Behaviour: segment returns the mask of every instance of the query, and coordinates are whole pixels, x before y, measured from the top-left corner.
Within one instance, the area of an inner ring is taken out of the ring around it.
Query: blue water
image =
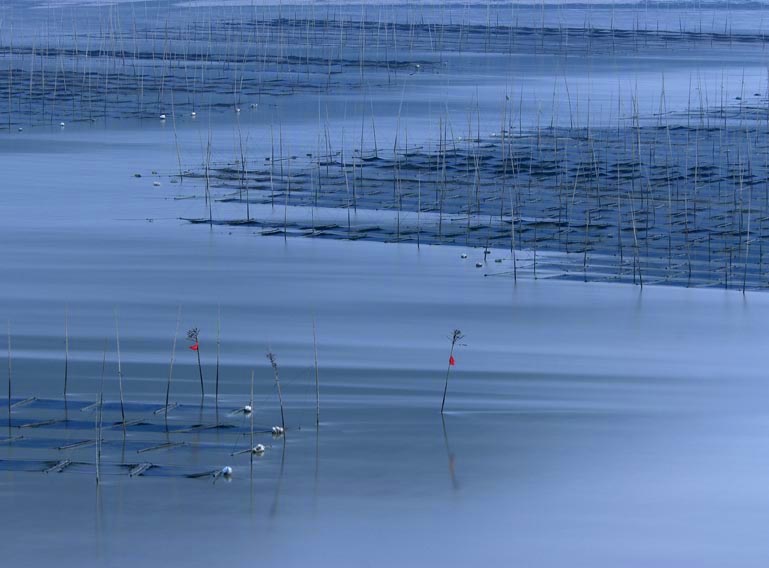
[[[591,101],[593,121],[635,82],[657,109],[663,70],[672,108],[687,108],[689,77],[701,77],[710,93],[720,92],[723,75],[731,97],[742,79],[766,91],[763,46],[748,45],[582,58],[471,53],[446,55],[451,71],[432,75],[399,75],[394,87],[372,86],[366,95],[346,84],[334,91],[265,97],[253,111],[245,98],[239,119],[231,107],[200,107],[196,120],[181,112],[175,129],[171,121],[117,115],[91,123],[64,121],[36,110],[0,137],[0,320],[8,320],[12,342],[13,397],[56,400],[13,409],[10,431],[0,410],[0,437],[24,435],[23,441],[0,444],[0,529],[5,563],[22,566],[252,565],[283,566],[500,566],[764,566],[769,457],[763,344],[769,301],[762,293],[536,280],[526,267],[516,282],[508,273],[509,251],[494,250],[484,266],[482,249],[258,236],[252,230],[188,225],[178,218],[204,215],[199,184],[172,184],[180,156],[184,169],[202,166],[209,132],[216,161],[232,161],[238,153],[237,123],[249,134],[248,154],[259,160],[271,153],[269,128],[282,126],[286,154],[316,151],[325,124],[339,147],[359,144],[361,109],[373,99],[379,145],[390,147],[398,129],[413,143],[434,139],[439,117],[451,115],[462,130],[471,114],[488,130],[499,124],[500,99],[525,85],[524,119],[531,127],[557,109],[562,120],[568,116],[562,90],[564,73],[574,100]],[[37,9],[16,1],[1,7],[22,44],[52,29],[95,33],[99,23],[162,22],[175,13],[182,22],[266,12],[240,7],[183,9],[167,2]],[[547,22],[613,22],[619,27],[654,26],[720,29],[725,21],[737,32],[764,32],[760,8],[593,8],[560,6],[543,11]],[[116,428],[105,429],[101,484],[95,485],[95,446],[57,450],[68,442],[95,439],[94,415],[79,410],[97,399],[106,340],[105,392],[108,425],[119,418],[115,315],[120,326],[122,377],[130,418],[148,418],[153,428]],[[220,324],[220,418],[237,428],[164,435],[164,420],[146,409],[163,404],[178,310],[182,307],[171,399],[184,405],[168,415],[172,427],[212,421],[217,328]],[[481,24],[505,12],[539,25],[540,8],[381,8],[386,17],[407,22],[458,17]],[[255,441],[267,447],[260,458],[231,454],[247,447],[248,420],[230,412],[250,402],[250,371],[254,370]],[[68,323],[70,420],[50,427],[16,428],[17,424],[62,417],[65,317]],[[277,438],[262,431],[281,421],[268,350],[278,357],[288,433]],[[446,416],[439,415],[451,330],[464,332],[450,376]],[[199,326],[206,395],[201,405],[197,361],[183,335]],[[313,321],[316,325],[320,384],[320,428],[315,427]],[[42,474],[42,464],[68,458],[78,463],[62,474]],[[227,465],[234,468],[232,480],[186,477]],[[131,479],[124,465],[147,461],[160,467]],[[140,454],[136,451],[167,440],[186,445]],[[0,388],[6,388],[4,337],[0,349]],[[330,11],[359,19],[360,6]],[[402,122],[393,122],[403,97]],[[4,46],[13,32],[3,27]]]

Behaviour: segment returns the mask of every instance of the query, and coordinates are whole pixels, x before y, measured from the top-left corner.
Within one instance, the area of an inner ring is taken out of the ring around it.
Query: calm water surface
[[[223,429],[179,437],[187,446],[140,456],[135,448],[163,437],[139,428],[106,430],[103,483],[95,487],[93,446],[64,452],[54,447],[93,436],[90,427],[63,426],[24,430],[24,443],[0,444],[0,538],[5,564],[24,566],[251,566],[492,566],[755,567],[767,564],[769,418],[764,349],[769,300],[764,294],[534,280],[526,274],[516,282],[506,272],[508,252],[494,251],[482,269],[483,251],[393,244],[290,239],[183,224],[178,216],[201,216],[201,201],[172,179],[178,157],[170,125],[127,120],[95,125],[39,126],[0,134],[0,318],[9,320],[13,344],[13,397],[62,398],[65,313],[69,314],[71,400],[94,401],[99,390],[104,341],[108,341],[105,397],[117,400],[116,311],[119,319],[126,398],[156,405],[163,401],[178,308],[182,307],[181,332],[199,326],[207,394],[200,409],[197,362],[180,336],[171,399],[186,405],[168,418],[175,425],[207,422],[214,408],[216,320],[221,313],[221,411],[225,421],[243,429],[245,419],[228,413],[249,401],[249,372],[255,371],[255,421],[263,428],[281,421],[267,351],[278,355],[289,431],[284,439],[257,433],[266,453],[253,461],[230,453],[246,444],[241,434]],[[185,166],[199,166],[209,128],[221,160],[234,156],[234,118],[205,118],[179,123],[178,139]],[[379,112],[388,117],[404,95],[412,140],[425,139],[438,120],[425,101],[440,109],[442,79],[425,80],[425,90],[410,86],[382,99]],[[676,60],[669,66],[688,70],[667,82],[680,109],[691,68],[702,68],[708,89],[717,90],[723,73],[765,87],[765,71],[752,60],[711,62]],[[318,103],[298,96],[279,107],[293,152],[315,149]],[[466,116],[475,96],[495,110],[506,86],[491,74],[488,62],[486,90],[457,84],[458,116]],[[571,65],[572,85],[589,84],[613,99],[615,60],[598,62],[601,73]],[[270,154],[266,115],[243,113],[253,156]],[[62,475],[16,470],[6,464],[68,458],[83,463]],[[356,131],[353,97],[328,101],[334,131]],[[439,411],[452,329],[466,334],[455,355],[445,417]],[[317,325],[322,421],[316,430],[312,322]],[[226,465],[234,467],[233,480],[189,479],[178,472],[205,471]],[[13,410],[13,420],[30,421],[62,413],[33,404]],[[526,79],[540,85],[548,105],[557,72],[550,68],[542,76],[528,68]],[[160,465],[155,474],[133,479],[116,465],[145,461]],[[659,94],[658,67],[636,60],[636,77],[656,77],[647,89]],[[384,121],[378,128],[384,140],[396,130]],[[532,101],[526,120],[535,125],[538,108]],[[490,129],[498,122],[497,110],[484,116]],[[751,19],[737,12],[733,21],[747,27]],[[83,424],[94,416],[70,411]]]

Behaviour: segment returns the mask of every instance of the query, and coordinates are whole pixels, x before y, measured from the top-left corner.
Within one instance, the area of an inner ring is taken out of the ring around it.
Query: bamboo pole
[[[441,409],[441,414],[445,413],[444,412],[448,383],[449,376],[451,368],[454,364],[453,354],[456,344],[460,340],[464,337],[459,329],[455,329],[452,334],[451,340],[451,344],[450,355],[446,374],[445,378],[445,382],[442,402]]]

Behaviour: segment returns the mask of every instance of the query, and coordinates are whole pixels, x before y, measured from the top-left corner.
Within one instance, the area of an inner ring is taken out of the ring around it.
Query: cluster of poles
[[[95,409],[94,418],[95,476],[97,485],[101,482],[102,457],[105,401],[104,391],[107,363],[107,341],[106,338],[102,355],[99,388],[95,403],[81,410]],[[125,442],[128,427],[143,421],[128,421],[124,395],[119,322],[116,311],[115,316],[115,335],[119,405],[121,420],[112,425],[121,427]],[[249,402],[235,412],[249,418],[250,445],[248,449],[234,452],[233,456],[249,452],[253,468],[253,457],[264,454],[265,446],[254,443],[254,370],[250,375],[250,393]],[[11,429],[11,416],[14,408],[26,405],[34,401],[34,397],[13,402],[13,359],[11,326],[9,321],[7,331],[7,392],[8,428]],[[286,426],[283,396],[281,388],[277,358],[270,350],[266,355],[273,373],[280,407],[280,426],[272,426],[272,436],[285,438]],[[168,413],[178,405],[170,402],[169,395],[175,360],[181,310],[178,312],[177,329],[174,335],[167,383],[165,405],[154,412],[164,416],[168,429]],[[450,350],[440,410],[442,416],[445,410],[450,373],[455,364],[455,350],[465,336],[457,329],[450,335]],[[320,392],[316,327],[313,319],[313,349],[315,394],[316,402],[315,415],[316,431],[320,429]],[[200,330],[192,327],[187,334],[187,338],[191,343],[190,347],[197,356],[202,401],[205,394],[200,349]],[[69,376],[69,317],[65,317],[64,354],[64,404],[66,410]],[[222,476],[230,477],[234,470],[229,466],[189,477],[213,476],[214,480]],[[219,401],[219,334],[217,331],[216,390],[217,428]],[[46,473],[63,471],[73,463],[68,459],[59,461],[45,469]],[[147,461],[131,467],[130,476],[138,476],[154,466]],[[141,451],[175,446],[170,442],[154,446]],[[31,423],[25,426],[43,426],[56,420]],[[86,442],[78,442],[61,447],[74,448],[82,446]],[[11,436],[5,442],[20,438]]]
[[[168,114],[176,121],[177,111],[194,117],[201,108],[240,107],[248,97],[365,88],[374,79],[366,74],[384,72],[388,86],[420,69],[440,72],[454,53],[544,53],[571,54],[605,50],[618,53],[653,48],[664,50],[754,43],[764,46],[769,40],[764,32],[733,33],[729,11],[713,12],[712,23],[703,22],[702,16],[671,25],[666,18],[650,21],[640,14],[618,26],[613,7],[608,19],[585,20],[581,27],[566,23],[570,17],[559,5],[540,12],[517,4],[486,6],[457,5],[372,7],[264,6],[217,7],[169,13],[161,2],[156,7],[112,4],[92,13],[79,8],[61,9],[31,30],[10,18],[0,29],[0,54],[7,64],[0,66],[0,99],[8,128],[33,122],[57,124],[64,120],[91,121],[128,116],[145,118]]]

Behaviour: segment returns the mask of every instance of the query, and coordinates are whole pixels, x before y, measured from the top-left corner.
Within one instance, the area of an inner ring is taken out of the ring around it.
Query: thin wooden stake
[[[268,352],[267,357],[270,362],[274,372],[274,376],[278,394],[280,406],[281,416],[281,425],[285,433],[285,427],[284,408],[281,389],[279,379],[278,368],[275,356],[272,352]]]
[[[187,339],[193,342],[193,344],[190,348],[194,350],[196,354],[198,366],[200,382],[201,394],[201,401],[204,397],[204,384],[202,367],[200,355],[199,342],[199,328],[193,328],[187,331]]]
[[[216,351],[216,367],[215,390],[215,402],[218,410],[219,386],[220,358],[220,342],[221,320],[221,309],[219,305],[218,309],[217,326]]]
[[[254,393],[254,371],[252,368],[251,375],[250,394],[249,407],[251,410],[249,418],[250,418],[250,444],[249,449],[251,470],[253,467],[254,443]]]
[[[122,379],[122,371],[121,356],[120,343],[119,326],[117,310],[116,308],[115,313],[116,346],[117,352],[118,378],[119,384],[119,390],[121,414],[121,420],[124,437],[126,433],[126,420],[124,404],[124,397]]]
[[[452,339],[449,360],[445,379],[445,383],[441,408],[441,414],[444,414],[445,402],[447,393],[448,381],[451,368],[454,364],[453,354],[455,346],[458,341],[464,337],[459,329],[455,329],[452,334]]]
[[[68,368],[69,346],[68,323],[68,306],[65,309],[65,355],[64,378],[64,386],[63,393],[65,401],[66,402],[68,386]]]
[[[165,398],[166,420],[168,415],[169,401],[173,370],[175,359],[175,354],[180,323],[181,317],[181,306],[178,306],[177,319],[175,333],[173,338],[172,349],[170,359],[169,372]]]

